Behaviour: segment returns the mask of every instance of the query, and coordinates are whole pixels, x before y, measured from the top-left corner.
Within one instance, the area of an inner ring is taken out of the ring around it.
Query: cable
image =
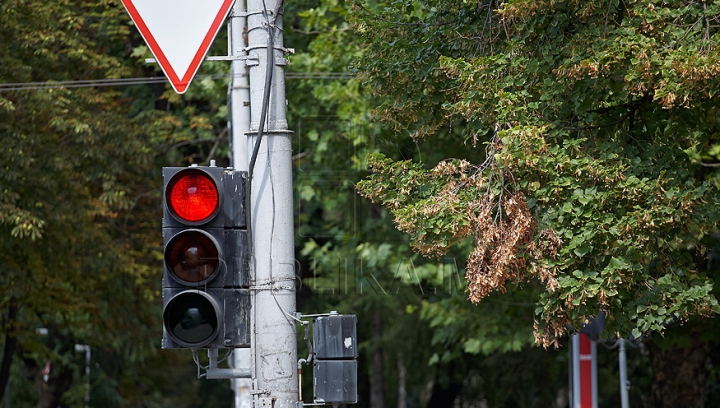
[[[218,366],[221,363],[225,362],[233,352],[236,349],[229,349],[225,356],[222,358],[218,360],[217,361]]]
[[[273,298],[279,308],[285,315],[294,320],[302,324],[305,324],[305,322],[286,311],[280,304],[275,295],[273,288],[271,286],[270,290]]]
[[[108,86],[127,86],[141,84],[147,84],[168,82],[165,77],[148,77],[144,78],[129,78],[109,79],[87,80],[50,81],[42,82],[24,82],[0,84],[0,91],[33,90],[61,88],[99,87]]]
[[[304,335],[304,339],[308,348],[308,356],[305,360],[305,363],[308,364],[312,362],[312,360],[314,352],[313,347],[309,339],[309,322],[307,321],[302,321],[302,325],[304,326],[305,330]]]
[[[269,290],[274,300],[281,311],[287,316],[291,319],[296,321],[302,324],[306,324],[304,321],[288,312],[281,306],[275,295],[275,289],[282,289],[292,291],[294,287],[290,286],[274,286],[280,281],[272,281],[267,284],[250,286],[249,290],[253,292],[258,291],[264,291]],[[319,316],[324,316],[328,314],[316,315]],[[295,279],[291,280],[294,282]]]
[[[192,351],[193,359],[196,364],[197,368],[197,373],[198,378],[201,378],[207,375],[207,373],[201,373],[201,369],[207,370],[209,366],[202,366],[199,361],[199,359],[197,355],[197,350],[199,349],[192,348],[191,351]]]
[[[72,88],[82,88],[141,85],[147,84],[166,83],[167,77],[137,77],[135,78],[101,79],[93,80],[77,80],[33,82],[0,83],[0,92],[38,90],[49,89]],[[355,77],[353,73],[333,72],[287,72],[284,79],[328,79],[347,80]],[[215,80],[226,79],[235,75],[219,74],[207,75],[198,75],[194,78]]]

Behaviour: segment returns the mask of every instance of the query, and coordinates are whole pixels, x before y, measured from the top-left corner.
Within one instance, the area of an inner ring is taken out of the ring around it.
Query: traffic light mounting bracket
[[[209,364],[204,375],[208,379],[222,379],[245,378],[251,378],[251,372],[249,368],[218,368],[218,349],[208,349]]]

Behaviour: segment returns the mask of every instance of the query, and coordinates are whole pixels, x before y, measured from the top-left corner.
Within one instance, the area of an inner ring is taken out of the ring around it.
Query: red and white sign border
[[[209,30],[203,39],[188,68],[185,73],[176,73],[153,35],[133,3],[134,0],[122,0],[122,2],[149,48],[177,94],[183,94],[187,89],[205,57],[214,39],[219,31],[229,12],[235,0],[224,0],[220,9],[213,21]]]

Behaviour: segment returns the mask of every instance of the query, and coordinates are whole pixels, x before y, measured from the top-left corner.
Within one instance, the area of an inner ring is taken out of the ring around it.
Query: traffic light
[[[249,259],[245,218],[245,185],[247,173],[224,168],[191,166],[191,167],[163,167],[164,186],[163,209],[164,270],[163,279],[163,348],[225,348],[250,346],[250,330]]]

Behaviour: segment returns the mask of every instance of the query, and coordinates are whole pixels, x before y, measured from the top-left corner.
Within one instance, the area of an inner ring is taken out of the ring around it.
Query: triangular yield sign
[[[186,91],[233,4],[235,0],[122,0],[122,2],[163,71],[177,93],[181,94]]]

